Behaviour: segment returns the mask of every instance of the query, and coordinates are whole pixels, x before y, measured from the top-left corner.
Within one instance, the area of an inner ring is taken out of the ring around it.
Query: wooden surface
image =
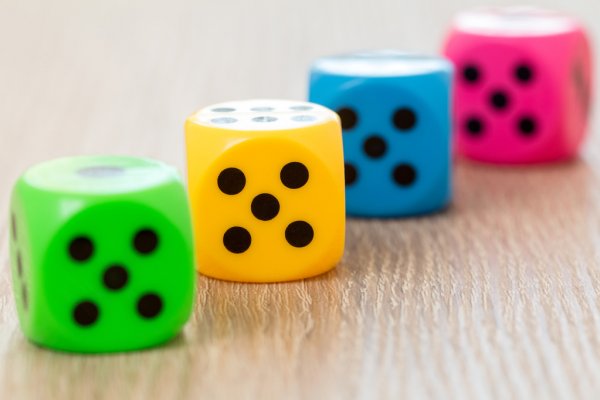
[[[438,46],[451,13],[476,1],[300,1],[257,0],[244,2],[58,1],[0,1],[0,227],[0,398],[112,399],[149,398],[264,399],[473,398],[524,399],[569,398],[598,399],[600,392],[600,141],[596,122],[582,159],[569,164],[524,169],[488,167],[464,162],[456,165],[456,200],[448,211],[428,217],[394,221],[352,220],[348,225],[346,256],[340,266],[329,274],[303,282],[266,285],[231,284],[200,277],[196,310],[183,335],[166,347],[139,353],[105,356],[73,356],[40,349],[26,342],[17,325],[7,263],[7,209],[11,184],[27,165],[58,156],[105,153],[142,155],[162,159],[184,169],[182,127],[185,116],[201,106],[223,100],[253,97],[304,98],[306,67],[313,57],[358,48],[393,47],[434,51]],[[598,38],[600,4],[591,0],[571,0],[569,11],[584,19]],[[559,7],[559,0],[542,3]]]

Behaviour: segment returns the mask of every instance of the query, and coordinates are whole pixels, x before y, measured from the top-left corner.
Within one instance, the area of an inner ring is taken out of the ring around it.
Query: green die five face
[[[190,220],[187,198],[181,181],[174,169],[152,160],[123,157],[79,157],[50,161],[29,169],[17,182],[12,193],[10,249],[14,290],[20,323],[26,336],[35,343],[55,349],[79,352],[110,352],[140,349],[160,344],[176,336],[191,314],[195,279]]]

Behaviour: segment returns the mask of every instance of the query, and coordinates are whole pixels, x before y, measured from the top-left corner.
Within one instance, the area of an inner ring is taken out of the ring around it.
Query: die
[[[484,162],[503,164],[523,164],[559,161],[571,158],[577,154],[585,135],[591,103],[592,71],[590,49],[585,31],[576,20],[561,14],[525,7],[487,9],[465,12],[458,15],[446,41],[444,53],[457,65],[455,101],[456,143],[458,153],[472,159]]]
[[[181,180],[174,169],[156,161],[128,157],[106,156],[89,156],[57,159],[33,166],[18,179],[12,192],[10,245],[13,285],[20,324],[26,337],[41,346],[64,351],[90,353],[118,352],[146,348],[165,342],[177,335],[191,314],[195,285],[192,232],[187,197]]]
[[[336,114],[319,105],[302,102],[257,99],[213,105],[196,112],[187,119],[185,128],[188,166],[188,184],[199,272],[208,276],[225,280],[247,282],[272,282],[296,280],[321,274],[335,267],[343,255],[345,227],[343,153],[340,122]]]
[[[380,50],[320,58],[313,63],[310,74],[309,100],[337,111],[342,121],[345,162],[346,205],[349,215],[368,217],[390,217],[409,216],[434,212],[447,206],[452,198],[450,96],[453,68],[449,61],[439,57],[388,50]]]

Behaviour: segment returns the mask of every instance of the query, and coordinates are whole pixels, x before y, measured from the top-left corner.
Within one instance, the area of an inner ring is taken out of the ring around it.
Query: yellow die
[[[341,129],[339,119],[335,113],[321,106],[310,103],[275,100],[249,100],[219,104],[205,108],[190,116],[186,122],[188,181],[195,235],[198,270],[203,274],[220,279],[251,282],[270,282],[294,280],[318,275],[335,267],[343,255],[345,226],[344,174]]]

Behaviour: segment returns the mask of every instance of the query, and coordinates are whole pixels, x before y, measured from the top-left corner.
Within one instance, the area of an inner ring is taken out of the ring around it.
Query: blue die
[[[309,100],[333,109],[338,113],[342,123],[345,160],[347,214],[356,216],[387,217],[417,215],[439,210],[448,204],[452,196],[450,96],[453,68],[449,61],[442,58],[386,50],[321,58],[314,63],[311,70]]]

